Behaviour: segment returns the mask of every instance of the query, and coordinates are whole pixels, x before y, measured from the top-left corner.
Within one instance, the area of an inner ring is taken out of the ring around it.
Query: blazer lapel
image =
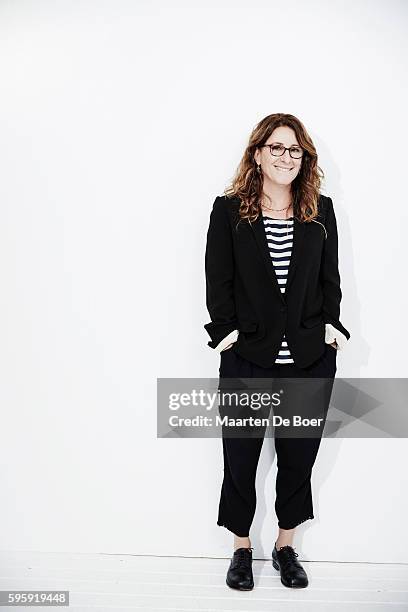
[[[277,276],[271,259],[262,216],[260,214],[256,221],[251,224],[252,229],[264,263],[266,267],[269,276],[281,300],[285,303],[285,295],[280,291],[280,287],[277,280]],[[305,229],[305,224],[300,222],[294,217],[293,245],[289,267],[285,293],[286,293],[294,276],[295,270],[302,253]]]

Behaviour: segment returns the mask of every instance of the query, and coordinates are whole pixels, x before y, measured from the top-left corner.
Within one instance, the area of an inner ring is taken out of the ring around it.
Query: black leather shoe
[[[252,590],[254,586],[252,567],[252,552],[253,548],[239,548],[235,550],[227,573],[226,582],[229,587],[240,590],[247,591]]]
[[[303,588],[308,586],[308,578],[306,573],[301,564],[297,560],[298,555],[291,546],[287,545],[277,550],[276,542],[272,554],[272,563],[274,568],[278,571],[280,571],[282,584],[287,587],[298,588]]]

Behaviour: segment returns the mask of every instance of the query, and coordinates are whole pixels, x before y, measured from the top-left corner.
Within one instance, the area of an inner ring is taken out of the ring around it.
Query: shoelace
[[[244,548],[238,549],[237,560],[237,567],[246,569],[248,566],[250,562],[250,555],[246,554],[246,551],[253,551],[253,547],[247,547],[249,548]]]
[[[285,568],[290,562],[295,561],[298,556],[299,556],[291,546],[287,545],[288,546],[284,546],[278,550],[278,553],[284,551],[284,555],[283,564]]]

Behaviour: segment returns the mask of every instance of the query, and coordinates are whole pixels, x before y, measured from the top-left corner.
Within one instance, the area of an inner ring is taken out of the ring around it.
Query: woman
[[[254,128],[232,184],[214,203],[210,218],[205,257],[207,307],[212,321],[204,326],[212,339],[207,345],[221,353],[220,377],[293,378],[324,378],[331,384],[322,409],[326,416],[336,367],[337,350],[343,349],[351,334],[339,321],[341,294],[338,264],[338,235],[332,199],[319,193],[323,173],[317,165],[318,157],[313,142],[302,123],[294,115],[278,113],[267,116]],[[275,438],[277,461],[276,499],[275,506],[279,529],[272,555],[273,566],[280,571],[282,584],[289,587],[307,587],[308,579],[292,545],[296,526],[306,520],[314,518],[310,477],[321,439],[321,434],[313,438]],[[263,437],[227,437],[223,432],[224,479],[222,486],[217,523],[234,533],[234,552],[227,575],[227,585],[236,589],[249,590],[253,589],[252,550],[249,533],[256,506],[255,478]]]

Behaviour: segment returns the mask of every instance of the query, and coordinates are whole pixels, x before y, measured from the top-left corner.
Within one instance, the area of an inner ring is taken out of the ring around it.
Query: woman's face
[[[256,150],[255,155],[256,162],[261,165],[263,175],[265,179],[280,185],[289,185],[296,177],[300,170],[301,166],[302,158],[296,159],[291,157],[288,150],[281,156],[275,156],[271,155],[269,147],[264,147]],[[282,145],[287,148],[292,147],[300,147],[293,129],[287,126],[280,126],[274,130],[267,140],[265,144]]]

